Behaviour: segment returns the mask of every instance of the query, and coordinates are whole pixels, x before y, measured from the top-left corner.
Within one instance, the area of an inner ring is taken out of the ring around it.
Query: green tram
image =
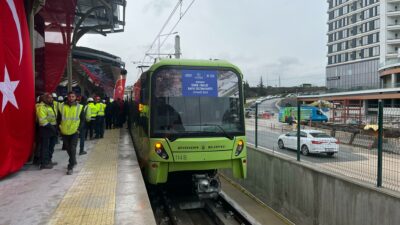
[[[140,164],[144,171],[144,178],[151,184],[158,184],[167,182],[169,174],[179,172],[190,172],[194,182],[199,184],[199,192],[209,192],[208,188],[213,188],[213,175],[217,169],[230,168],[236,178],[246,178],[247,158],[243,100],[242,74],[237,67],[225,61],[217,60],[200,60],[164,59],[152,65],[147,71],[142,73],[139,79],[135,84],[132,92],[131,113],[131,120],[130,127]]]

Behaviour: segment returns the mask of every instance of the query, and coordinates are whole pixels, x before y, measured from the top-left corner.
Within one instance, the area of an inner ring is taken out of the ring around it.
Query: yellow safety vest
[[[106,104],[102,103],[98,103],[99,107],[99,110],[98,115],[100,116],[104,116],[105,114],[105,112]]]
[[[40,121],[39,120],[39,111],[40,107],[44,104],[41,102],[40,103],[36,103],[35,106],[36,118],[36,122]]]
[[[63,103],[60,105],[61,121],[60,127],[61,133],[61,134],[66,135],[70,135],[75,134],[78,130],[80,123],[80,115],[83,109],[82,105],[79,104],[75,104],[70,106],[67,104]]]
[[[85,116],[86,121],[89,122],[91,121],[91,109],[87,104],[84,108]]]
[[[45,126],[49,124],[54,125],[56,125],[57,113],[55,109],[51,106],[44,104],[40,104],[40,105],[38,108],[38,115],[37,113],[38,121],[40,126]]]
[[[53,106],[56,112],[59,110],[59,105],[60,103],[56,101],[53,101]]]
[[[93,104],[95,103],[90,102],[88,105],[89,109],[90,107],[91,114],[91,118],[93,118],[97,117],[98,111],[97,105]]]

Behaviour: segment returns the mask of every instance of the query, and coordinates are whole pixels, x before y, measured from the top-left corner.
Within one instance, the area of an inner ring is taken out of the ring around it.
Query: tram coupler
[[[217,198],[221,189],[221,185],[220,181],[218,177],[211,177],[207,174],[194,174],[192,178],[193,179],[194,187],[196,193],[200,199],[202,199]]]

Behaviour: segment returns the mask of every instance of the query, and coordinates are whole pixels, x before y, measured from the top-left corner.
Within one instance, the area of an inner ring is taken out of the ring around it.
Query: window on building
[[[377,46],[372,48],[373,49],[372,52],[372,56],[378,56],[379,54],[379,48],[381,47]]]
[[[378,19],[376,20],[374,20],[374,29],[379,29],[380,27],[380,20]]]
[[[369,52],[370,54],[369,49],[364,49],[363,52],[364,56],[363,54],[364,58],[368,58],[370,56]]]

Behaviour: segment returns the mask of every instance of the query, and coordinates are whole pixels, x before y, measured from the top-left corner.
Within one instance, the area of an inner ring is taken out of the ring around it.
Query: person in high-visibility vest
[[[84,145],[86,137],[87,129],[88,124],[91,122],[91,112],[90,108],[86,102],[84,97],[82,95],[81,101],[80,103],[85,106],[84,107],[83,112],[85,116],[85,120],[82,126],[81,127],[79,138],[80,138],[80,148],[79,155],[83,155],[88,153],[85,151],[84,150]]]
[[[102,122],[100,114],[99,116],[100,111],[102,108],[101,101],[99,96],[96,96],[94,100],[95,100],[94,103],[97,113],[95,123],[95,138],[101,138],[101,124]],[[104,110],[103,112],[103,119],[104,117]]]
[[[88,104],[87,104],[90,109],[91,114],[91,118],[90,122],[87,123],[86,138],[86,140],[89,133],[89,139],[93,139],[93,132],[95,128],[96,122],[97,113],[98,111],[96,106],[95,106],[93,98],[89,97],[91,98],[88,98]]]
[[[105,116],[106,104],[100,100],[99,101],[97,104],[99,105],[99,110],[97,118],[97,122],[98,128],[97,127],[99,134],[99,138],[103,138],[104,136],[104,122]]]
[[[63,138],[63,142],[65,143],[67,152],[69,156],[69,162],[67,171],[67,175],[72,175],[74,166],[77,164],[76,157],[76,150],[80,128],[85,120],[85,116],[82,112],[84,107],[76,102],[76,94],[73,92],[68,92],[67,103],[62,103],[59,108],[59,112],[58,117],[59,127],[61,134]]]
[[[52,158],[57,140],[57,135],[58,135],[56,126],[57,124],[56,117],[57,119],[57,112],[54,108],[52,95],[47,93],[43,95],[43,103],[37,106],[37,117],[39,125],[39,135],[41,143],[40,151],[39,168],[42,169],[49,169],[53,168],[53,166],[58,164],[56,162],[52,162]]]

